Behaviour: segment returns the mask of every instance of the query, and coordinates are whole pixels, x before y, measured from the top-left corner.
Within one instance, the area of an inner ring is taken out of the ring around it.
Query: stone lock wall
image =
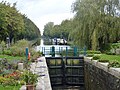
[[[107,63],[102,63],[92,60],[94,61],[89,60],[91,59],[85,58],[84,66],[85,72],[85,86],[86,90],[120,90],[120,68],[118,69],[113,69],[115,68],[108,69],[107,65],[109,64]]]

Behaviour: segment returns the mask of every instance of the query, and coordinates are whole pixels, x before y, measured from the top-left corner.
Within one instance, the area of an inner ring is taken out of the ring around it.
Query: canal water
[[[67,49],[65,48],[70,49],[70,46],[68,45],[54,45],[52,44],[52,40],[50,39],[41,39],[41,44],[38,46],[36,48],[37,51],[44,52],[42,53],[48,56],[50,56],[50,52],[52,47],[55,47],[55,52],[57,53],[61,51],[65,50]],[[58,56],[60,55],[55,55]]]

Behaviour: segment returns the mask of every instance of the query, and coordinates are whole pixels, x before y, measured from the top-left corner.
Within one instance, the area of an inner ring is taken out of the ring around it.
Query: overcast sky
[[[41,31],[43,30],[44,26],[47,22],[54,22],[54,24],[59,24],[63,21],[61,20],[70,19],[72,16],[73,18],[73,13],[71,11],[71,7],[72,3],[76,0],[5,0],[8,2],[12,3],[17,2],[17,8],[21,13],[26,14],[28,18],[29,18],[38,26]],[[0,0],[0,1],[4,1],[2,0]]]

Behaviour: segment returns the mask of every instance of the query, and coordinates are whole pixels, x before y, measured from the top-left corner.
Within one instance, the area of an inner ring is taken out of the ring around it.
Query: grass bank
[[[120,55],[113,55],[102,54],[100,55],[100,59],[102,59],[112,61],[119,61],[120,63]]]
[[[25,55],[24,57],[16,56],[3,55],[0,55],[0,58],[6,58],[8,60],[24,60],[25,59]]]
[[[0,85],[0,90],[19,90],[21,86],[4,86]]]

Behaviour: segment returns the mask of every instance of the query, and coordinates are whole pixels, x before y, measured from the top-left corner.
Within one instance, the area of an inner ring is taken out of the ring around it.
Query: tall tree
[[[15,37],[16,33],[24,29],[24,24],[23,19],[21,15],[16,9],[14,5],[15,5],[14,3],[12,7],[9,3],[3,2],[1,3],[0,4],[0,10],[1,8],[0,13],[1,11],[0,22],[2,23],[0,27],[1,31],[0,33],[2,37],[3,40],[5,40],[7,36],[8,37],[10,38],[10,43],[14,37]]]
[[[120,26],[118,26],[120,22],[119,21],[120,19],[117,13],[117,11],[120,11],[119,4],[120,4],[119,0],[76,0],[76,1],[73,5],[73,12],[76,12],[75,19],[76,23],[77,21],[78,23],[74,25],[77,25],[72,33],[75,33],[79,35],[77,36],[71,36],[73,37],[75,42],[80,45],[82,46],[86,45],[89,48],[91,48],[95,50],[98,49],[102,49],[105,45],[109,43],[116,42],[120,39],[118,36],[120,36]],[[78,41],[79,39],[79,43]]]
[[[0,41],[2,41],[2,40],[6,41],[6,38],[9,37],[11,43],[12,39],[19,40],[24,38],[30,40],[40,37],[40,31],[36,25],[29,19],[23,15],[17,10],[15,6],[16,6],[16,3],[13,3],[13,5],[11,5],[8,3],[3,1],[3,2],[0,3]]]
[[[50,33],[54,26],[54,23],[52,22],[48,22],[44,27],[44,31],[43,35],[47,37],[51,37],[50,34]]]

